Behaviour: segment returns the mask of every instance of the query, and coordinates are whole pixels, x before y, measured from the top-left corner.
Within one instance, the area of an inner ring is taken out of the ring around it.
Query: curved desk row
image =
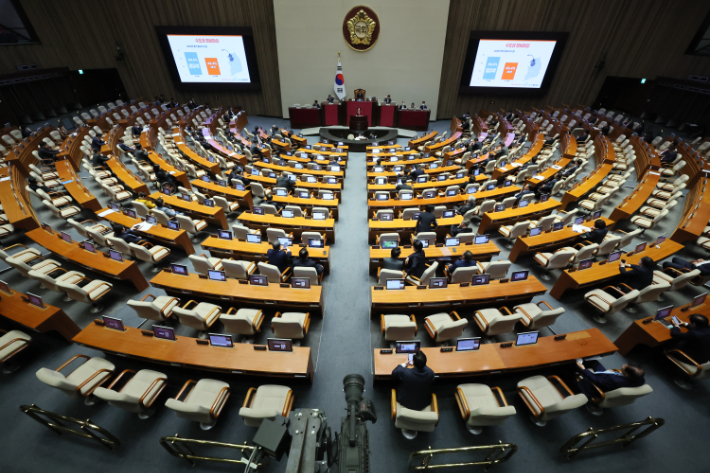
[[[492,241],[484,244],[462,244],[456,247],[435,246],[424,248],[425,255],[427,263],[438,262],[442,264],[450,263],[459,258],[468,250],[472,253],[475,261],[489,261],[492,257],[500,254],[500,250]],[[370,247],[370,263],[369,268],[370,274],[375,275],[379,267],[383,266],[384,259],[391,256],[391,248],[384,249],[377,246]],[[400,258],[404,259],[411,255],[414,251],[409,242],[400,242],[405,245],[399,247],[401,252]]]
[[[551,213],[562,204],[554,199],[550,199],[546,202],[531,203],[525,207],[519,208],[507,209],[500,212],[486,212],[481,219],[478,229],[478,234],[483,235],[491,231],[497,230],[500,226],[507,225],[512,225],[521,221],[538,219]]]
[[[251,190],[240,191],[232,187],[227,187],[221,186],[213,182],[206,182],[200,179],[196,179],[191,182],[191,186],[195,187],[202,193],[204,193],[210,196],[220,196],[225,198],[229,201],[237,201],[242,210],[246,209],[251,210],[253,209],[253,202]]]
[[[86,208],[96,212],[101,209],[101,205],[93,194],[83,184],[71,165],[67,159],[55,162],[58,176],[64,187],[68,191],[71,196],[82,208]]]
[[[334,219],[318,220],[302,217],[287,218],[276,215],[258,215],[245,211],[238,217],[238,221],[243,225],[251,229],[260,230],[263,237],[265,237],[267,228],[278,228],[282,229],[287,233],[293,233],[296,240],[300,240],[302,232],[315,232],[324,233],[327,241],[334,242],[335,238]]]
[[[62,310],[56,307],[45,304],[45,308],[40,308],[27,302],[25,295],[13,290],[11,294],[0,290],[0,315],[34,331],[42,333],[49,331],[56,331],[67,340],[71,341],[73,337],[79,333],[80,329],[73,320],[66,315]]]
[[[399,233],[400,237],[400,241],[409,241],[411,235],[415,233],[415,229],[417,224],[417,220],[405,220],[401,218],[397,218],[391,221],[382,221],[369,219],[368,223],[369,227],[368,240],[371,244],[375,244],[377,236],[383,233]],[[443,238],[450,230],[450,225],[459,225],[463,220],[463,216],[459,215],[449,218],[441,218],[437,219],[438,227],[434,230],[437,234],[438,239]]]
[[[443,205],[450,207],[466,203],[471,197],[475,198],[477,202],[481,203],[487,199],[498,200],[517,194],[521,189],[514,185],[506,187],[497,187],[492,190],[485,190],[470,194],[458,194],[454,196],[439,196],[429,199],[417,197],[410,200],[393,199],[387,200],[368,200],[368,209],[373,212],[382,209],[386,209],[403,210],[408,208],[421,207],[428,205],[432,205],[436,206]]]
[[[170,207],[178,210],[191,216],[192,218],[203,219],[225,230],[229,230],[229,225],[223,208],[218,206],[212,207],[207,206],[194,201],[185,201],[176,195],[166,195],[160,192],[157,192],[150,195],[151,199],[156,200],[160,198]]]

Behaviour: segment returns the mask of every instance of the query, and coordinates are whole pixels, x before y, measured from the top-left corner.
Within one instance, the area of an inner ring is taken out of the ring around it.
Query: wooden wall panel
[[[184,103],[192,96],[199,102],[223,105],[240,105],[252,115],[281,116],[281,104],[273,6],[272,0],[73,0],[65,2],[56,2],[45,0],[22,0],[21,3],[41,40],[40,45],[4,46],[0,49],[0,73],[16,72],[16,64],[35,63],[44,68],[65,66],[72,70],[116,67],[130,96],[151,98],[162,93],[166,98],[173,97]],[[253,28],[262,90],[258,92],[240,93],[180,93],[175,90],[154,30],[154,25],[173,26],[249,26]],[[114,60],[117,42],[125,53],[125,60],[121,62]]]
[[[466,112],[475,113],[484,107],[489,110],[538,107],[563,103],[592,105],[606,76],[654,78],[660,76],[683,78],[690,74],[710,76],[710,58],[683,54],[710,8],[710,3],[705,0],[566,0],[451,0],[439,95],[439,120]],[[468,44],[469,33],[473,30],[562,31],[570,32],[570,36],[549,92],[545,97],[527,99],[523,97],[492,97],[459,95],[458,90]],[[606,61],[604,69],[598,72],[594,67],[602,60]]]

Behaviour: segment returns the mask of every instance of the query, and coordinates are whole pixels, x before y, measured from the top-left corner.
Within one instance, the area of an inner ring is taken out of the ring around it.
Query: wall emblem
[[[375,44],[379,36],[380,26],[379,18],[370,8],[363,6],[358,6],[350,10],[345,17],[343,24],[343,32],[346,43],[354,50],[362,52],[371,49]]]

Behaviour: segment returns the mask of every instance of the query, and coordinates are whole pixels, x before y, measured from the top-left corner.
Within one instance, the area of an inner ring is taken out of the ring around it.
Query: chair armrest
[[[232,313],[237,311],[238,310],[234,307],[231,307],[227,310],[226,315],[231,315]]]
[[[149,408],[154,402],[158,397],[167,385],[166,379],[160,378],[156,378],[151,384],[142,395],[139,400],[139,405],[145,408]],[[146,398],[153,389],[158,383],[163,383],[159,390],[155,393],[149,403],[146,403]]]
[[[117,383],[125,376],[123,375],[130,374],[135,375],[136,371],[128,369],[127,369],[122,372],[121,372],[116,379],[106,388],[110,390],[114,388]],[[130,376],[129,381],[130,379],[134,376]],[[118,393],[121,390],[117,390]]]
[[[525,386],[520,386],[522,387],[518,387],[518,393],[521,398],[534,416],[538,417],[545,413],[545,409],[540,402],[529,388]],[[540,415],[535,415],[531,405],[527,398],[521,394],[525,392],[532,400],[537,406],[540,411]]]
[[[221,308],[217,307],[216,307],[210,311],[203,319],[203,323],[204,321],[207,326],[207,320],[212,316],[213,312],[214,313],[217,311],[221,311]],[[219,318],[215,318],[212,322],[212,323],[208,325],[209,326],[213,325],[218,319]]]
[[[664,353],[668,359],[675,364],[689,376],[694,376],[702,372],[702,366],[682,351],[678,349],[672,349],[664,351]],[[676,353],[682,356],[697,368],[696,374],[689,373],[685,367],[684,367],[670,354]]]
[[[194,303],[195,306],[199,304],[194,300],[190,300],[181,308],[183,309],[187,309],[190,305]]]
[[[391,418],[393,421],[396,417],[397,409],[396,392],[396,389],[392,389],[391,392]]]
[[[450,315],[452,319],[452,320],[456,321],[457,320],[461,320],[461,318],[457,312],[455,311],[451,311]]]
[[[551,382],[554,380],[558,382],[560,386],[562,386],[570,396],[574,395],[568,386],[556,375],[551,375],[547,377]],[[556,388],[560,393],[563,397],[566,397],[557,387]],[[554,381],[552,384],[554,385]]]
[[[626,284],[625,283],[621,283],[620,285],[625,287],[631,291],[635,290]]]
[[[626,294],[618,288],[613,286],[608,286],[604,288],[603,291],[607,292],[607,289],[611,289],[615,291],[623,297]]]
[[[90,357],[86,355],[78,354],[78,356],[77,354],[54,371],[58,372],[70,364],[70,363],[79,358],[83,358],[90,361]]]
[[[220,415],[221,411],[230,395],[231,389],[228,385],[220,391],[212,406],[210,410],[210,417],[215,418]],[[223,393],[225,393],[224,397],[222,400]]]
[[[196,381],[189,379],[189,380],[185,382],[185,383],[175,398],[176,401],[179,401],[179,399],[182,395],[187,389],[190,384],[196,384]]]
[[[307,334],[308,332],[309,327],[311,319],[310,316],[310,312],[306,312],[306,317],[304,321],[304,334]]]
[[[295,398],[291,389],[287,393],[286,399],[282,413],[282,416],[287,417],[292,408]]]
[[[281,273],[281,277],[282,281],[283,281],[287,280],[290,275],[291,269],[292,268],[288,267]]]
[[[434,424],[437,425],[439,420],[439,415],[438,402],[436,394],[432,393],[432,404],[431,402],[432,410],[436,413],[437,417],[437,422]]]
[[[503,306],[499,309],[504,310],[507,312],[507,315],[513,315],[509,308],[505,307],[507,306]]]
[[[154,301],[156,298],[157,297],[151,294],[147,294],[141,299],[140,300],[141,302],[145,301],[148,297],[152,297]]]
[[[104,286],[108,286],[111,287],[111,285],[110,284],[106,282],[101,282],[103,283],[90,291],[87,292],[87,296],[91,294],[93,292],[104,287]]]
[[[80,393],[81,389],[99,375],[104,372],[113,373],[113,370],[103,368],[97,371],[90,376],[90,377],[80,384],[79,384],[75,390],[78,393]],[[95,390],[95,389],[99,387],[107,381],[109,378],[108,376],[106,379],[99,383],[95,386],[91,390],[87,392],[86,396],[91,395]]]
[[[491,390],[495,396],[496,391],[498,394],[498,402],[500,407],[507,407],[508,405],[507,399],[506,399],[504,394],[500,388],[496,386],[492,387],[491,386]]]
[[[474,314],[474,319],[479,327],[481,331],[485,332],[489,328],[489,324],[487,320],[485,318],[480,312],[481,311],[476,311]],[[481,324],[478,319],[480,317],[483,321],[484,324],[485,322],[485,326],[481,326]],[[475,316],[478,315],[478,317]]]
[[[430,319],[425,319],[425,327],[428,333],[431,337],[432,339],[436,339],[437,331],[436,329],[429,320]]]

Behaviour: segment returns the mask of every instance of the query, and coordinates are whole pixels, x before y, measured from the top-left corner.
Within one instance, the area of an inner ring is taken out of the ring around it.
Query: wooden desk
[[[195,250],[188,234],[185,230],[181,229],[176,231],[162,226],[158,225],[153,225],[146,231],[141,231],[134,229],[132,231],[142,237],[160,245],[179,249],[183,251],[188,255],[194,254]],[[133,218],[121,213],[115,211],[100,217],[113,223],[118,223],[126,227],[130,228],[139,223],[144,223],[144,220],[140,218]],[[109,210],[108,208],[104,208],[96,213],[100,214]]]
[[[563,364],[573,364],[577,358],[611,355],[616,351],[616,346],[596,328],[568,333],[566,339],[554,341],[554,336],[540,337],[537,344],[528,346],[501,348],[499,343],[482,344],[478,351],[442,353],[438,347],[421,348],[427,357],[427,365],[441,378],[489,375],[545,368]],[[375,380],[389,380],[392,372],[397,365],[407,360],[407,354],[383,354],[376,347],[373,359]]]
[[[671,236],[671,239],[680,243],[690,240],[695,240],[704,233],[704,230],[710,220],[710,190],[707,190],[707,179],[699,178],[691,187],[689,192],[685,198],[685,203],[681,219],[675,231]]]
[[[508,257],[511,262],[515,262],[521,256],[533,254],[539,252],[550,252],[565,246],[570,246],[580,239],[582,234],[574,232],[571,227],[565,227],[561,230],[545,233],[533,237],[525,236],[517,238]],[[616,223],[612,220],[602,217],[609,230]],[[583,222],[585,227],[593,228],[593,220]]]
[[[429,263],[436,261],[442,264],[446,264],[460,258],[466,251],[470,251],[474,256],[474,260],[479,261],[489,261],[492,257],[500,254],[500,249],[492,242],[484,244],[462,244],[457,247],[429,247],[424,249],[426,260]],[[391,249],[376,248],[370,247],[370,263],[369,268],[370,274],[377,274],[377,268],[382,266],[384,258],[390,257],[391,253]],[[407,246],[400,246],[401,254],[401,258],[403,259],[411,255],[414,251],[409,242],[402,242],[407,244]]]
[[[292,154],[300,153],[311,154],[326,156],[331,156],[339,158],[339,162],[341,160],[347,162],[348,158],[348,151],[337,151],[337,149],[343,149],[346,147],[337,147],[335,151],[331,151],[320,149],[321,150],[309,149],[304,147],[297,150]],[[288,156],[289,160],[292,156]],[[325,146],[324,144],[320,146]]]
[[[570,270],[564,270],[550,291],[550,295],[559,301],[567,289],[579,289],[608,282],[613,279],[620,277],[619,266],[619,261],[607,264],[595,263],[588,270],[570,272]],[[640,259],[645,256],[652,258],[656,262],[662,260],[682,249],[684,246],[671,240],[666,240],[661,244],[659,250],[655,247],[647,248],[644,252],[630,256],[622,255],[621,259],[625,259],[628,264],[638,264]]]
[[[481,191],[470,194],[459,194],[449,197],[445,196],[438,196],[430,199],[418,198],[416,197],[411,200],[389,199],[391,200],[368,200],[368,209],[375,212],[380,209],[387,209],[402,210],[407,208],[420,207],[431,204],[436,206],[443,205],[450,207],[467,202],[470,197],[476,198],[477,202],[482,202],[487,199],[497,200],[514,195],[520,191],[519,187],[510,185],[509,187],[498,187],[489,191]]]
[[[289,138],[296,146],[296,147],[300,148],[304,147],[307,143],[307,139],[291,132],[285,129],[280,129],[281,134],[285,137]]]
[[[492,280],[489,285],[461,287],[457,284],[451,284],[442,289],[428,289],[420,290],[415,286],[406,286],[404,290],[377,290],[371,287],[371,306],[370,317],[382,313],[408,313],[420,311],[426,311],[430,313],[434,310],[445,312],[462,307],[483,307],[512,306],[531,301],[533,297],[546,294],[546,287],[531,274],[526,281],[502,283],[498,280]]]
[[[205,140],[213,149],[223,157],[229,161],[232,161],[238,163],[242,166],[248,164],[246,157],[240,154],[231,151],[223,146],[212,136],[212,132],[208,128],[203,128],[202,133]]]
[[[190,298],[214,300],[226,310],[228,306],[239,305],[266,307],[272,307],[283,311],[284,307],[305,312],[311,312],[312,315],[323,316],[323,295],[321,286],[312,286],[308,289],[281,288],[279,284],[269,284],[269,286],[259,286],[247,284],[242,284],[236,279],[229,278],[223,282],[201,278],[198,274],[192,273],[186,276],[177,275],[163,270],[150,281],[151,286],[165,290],[168,294],[185,300]]]
[[[411,186],[415,192],[430,188],[435,188],[452,186],[454,185],[463,187],[468,184],[470,178],[466,177],[456,179],[454,175],[449,178],[441,181],[438,180],[421,183],[413,183]],[[368,193],[369,197],[373,196],[375,192],[380,191],[396,192],[396,183],[377,185],[379,184],[368,183]],[[487,180],[484,175],[483,179]]]
[[[462,135],[462,131],[457,131],[459,132],[454,133],[448,138],[443,141],[430,145],[425,146],[425,152],[433,153],[442,149],[446,146],[448,146],[460,139]]]
[[[495,230],[501,226],[506,225],[511,225],[519,221],[537,219],[550,213],[560,206],[560,202],[554,199],[550,199],[546,202],[542,203],[532,203],[525,207],[521,208],[507,209],[501,212],[485,212],[482,218],[478,230],[478,234],[482,235],[490,231]]]
[[[446,166],[438,167],[433,169],[427,168],[424,170],[425,174],[432,176],[436,174],[445,172],[454,173],[460,170],[462,168],[456,164],[452,166]],[[370,179],[377,177],[386,177],[390,179],[396,179],[397,175],[401,173],[390,171],[383,171],[379,172],[369,171],[367,173],[367,178]],[[477,182],[478,180],[489,179],[484,175],[480,174],[476,178]],[[406,165],[407,161],[400,164]]]
[[[223,258],[230,258],[258,262],[268,262],[267,251],[272,248],[272,244],[266,241],[266,235],[263,235],[264,239],[261,243],[248,243],[244,241],[236,240],[226,240],[211,236],[201,243],[201,247],[209,251],[212,256]],[[329,256],[330,249],[326,246],[325,248],[308,248],[310,258],[324,266],[324,273],[328,275],[330,271]],[[297,245],[289,248],[295,258],[301,247]]]
[[[40,227],[27,233],[26,236],[49,251],[84,268],[99,274],[100,276],[123,281],[130,281],[140,293],[148,287],[148,283],[135,262],[126,260],[119,262],[105,256],[101,252],[93,253],[79,247],[77,242],[68,243],[58,237],[58,233],[51,234]]]
[[[168,173],[177,179],[182,186],[189,190],[191,189],[188,175],[184,171],[179,171],[167,162],[161,155],[154,151],[148,151],[148,157],[150,161],[153,165],[157,165],[164,171]]]
[[[206,182],[200,179],[191,180],[191,185],[197,188],[202,193],[204,193],[210,196],[221,196],[225,198],[229,201],[237,201],[242,210],[246,209],[251,210],[253,209],[253,202],[251,190],[240,191],[232,187],[224,187],[212,182]]]
[[[268,169],[278,172],[287,172],[295,174],[309,174],[315,176],[328,176],[337,177],[341,179],[345,176],[345,172],[343,171],[314,170],[305,168],[302,169],[298,169],[286,166],[281,166],[270,163],[259,162],[255,161],[254,164],[256,167]]]
[[[308,158],[294,155],[281,155],[280,159],[284,161],[296,161],[294,162],[305,164],[312,161]],[[317,154],[316,158],[316,164],[323,166],[327,166],[329,161],[325,160],[325,158]],[[337,163],[344,169],[347,168],[347,160],[340,158]],[[262,162],[260,159],[255,162]]]
[[[295,205],[303,208],[304,206],[311,209],[314,207],[326,207],[332,214],[332,218],[337,222],[339,215],[338,209],[339,201],[337,198],[333,200],[327,200],[314,197],[306,199],[300,198],[293,195],[284,196],[279,196],[273,195],[273,201],[287,205]]]
[[[288,378],[305,378],[313,382],[314,370],[310,347],[293,347],[293,352],[256,351],[253,345],[239,343],[235,343],[233,348],[214,347],[209,345],[199,345],[194,338],[177,336],[175,341],[162,340],[142,335],[141,330],[128,326],[124,332],[117,331],[91,323],[75,337],[74,341],[79,345],[120,356],[126,356],[145,361],[184,368],[220,372],[232,375],[237,374],[257,376]]]
[[[573,189],[566,191],[561,202],[560,210],[564,210],[570,203],[579,201],[580,200],[600,184],[608,175],[611,172],[613,165],[605,162],[591,174],[587,176],[585,180],[580,183]]]
[[[186,213],[196,218],[203,219],[222,228],[224,230],[229,230],[229,225],[223,208],[218,206],[210,207],[200,204],[195,201],[188,202],[175,195],[168,196],[160,192],[157,192],[150,195],[150,198],[154,200],[161,198],[170,208],[178,209],[182,212]]]
[[[222,174],[218,163],[213,163],[206,159],[200,156],[188,147],[186,143],[175,140],[175,143],[178,149],[183,156],[194,164],[210,173],[211,175],[215,175]]]
[[[523,156],[515,161],[522,166],[538,155],[542,148],[544,143],[544,138],[542,135],[538,135],[534,142],[528,150],[528,152]],[[516,173],[520,166],[514,166],[510,163],[505,166],[500,168],[496,168],[492,174],[492,178],[497,180],[505,177],[511,174]]]
[[[56,170],[60,181],[64,183],[63,186],[68,191],[71,196],[81,207],[89,209],[95,212],[101,209],[101,205],[96,198],[83,184],[73,169],[68,160],[56,161]]]
[[[23,300],[25,295],[13,290],[12,296],[0,290],[0,315],[21,325],[34,331],[42,333],[49,331],[56,331],[67,340],[71,341],[74,336],[80,332],[80,329],[73,320],[66,315],[62,310],[56,307],[46,304],[44,309],[39,308]]]
[[[9,222],[16,229],[22,229],[31,230],[39,227],[38,220],[32,208],[28,192],[25,188],[27,184],[25,178],[14,165],[11,170],[11,175],[3,178],[0,182],[0,202]]]
[[[149,191],[147,185],[124,166],[117,158],[113,157],[106,163],[113,174],[127,187],[135,194],[143,193],[148,195]]]
[[[558,173],[562,171],[572,160],[572,159],[564,157],[552,164],[559,166],[561,169],[556,169],[551,166],[547,168],[544,172],[535,174],[531,177],[526,180],[526,183],[531,184],[532,187],[536,187],[548,181]],[[537,175],[542,177],[542,179],[536,179],[533,177]]]
[[[432,139],[438,135],[438,131],[433,131],[420,138],[417,138],[409,141],[409,146],[413,148],[415,148],[421,146],[425,143],[432,140]]]
[[[310,218],[299,217],[289,218],[285,218],[278,215],[256,215],[250,212],[243,212],[237,219],[244,225],[250,228],[261,230],[262,237],[266,238],[266,230],[269,228],[281,228],[287,233],[294,233],[294,239],[300,240],[302,231],[325,233],[326,239],[332,243],[335,241],[334,219],[318,220],[314,220]]]
[[[327,190],[331,191],[335,194],[336,198],[340,198],[342,187],[341,183],[331,184],[320,182],[310,183],[299,180],[294,182],[294,187],[300,187],[316,191],[321,190]],[[264,176],[255,176],[251,174],[244,174],[244,177],[249,180],[262,183],[266,187],[275,187],[277,179]]]
[[[401,242],[409,242],[411,237],[415,230],[417,222],[416,220],[406,220],[400,218],[390,221],[381,221],[369,219],[368,223],[369,226],[368,241],[373,244],[376,242],[376,236],[385,233],[399,233]],[[456,215],[451,218],[443,218],[437,219],[438,227],[434,230],[437,234],[438,239],[443,238],[449,231],[451,225],[459,225],[464,218],[460,215]]]
[[[637,185],[634,191],[623,200],[612,212],[610,219],[615,221],[619,221],[623,219],[628,219],[643,206],[644,206],[654,190],[660,178],[660,173],[656,171],[648,171],[641,181]]]

